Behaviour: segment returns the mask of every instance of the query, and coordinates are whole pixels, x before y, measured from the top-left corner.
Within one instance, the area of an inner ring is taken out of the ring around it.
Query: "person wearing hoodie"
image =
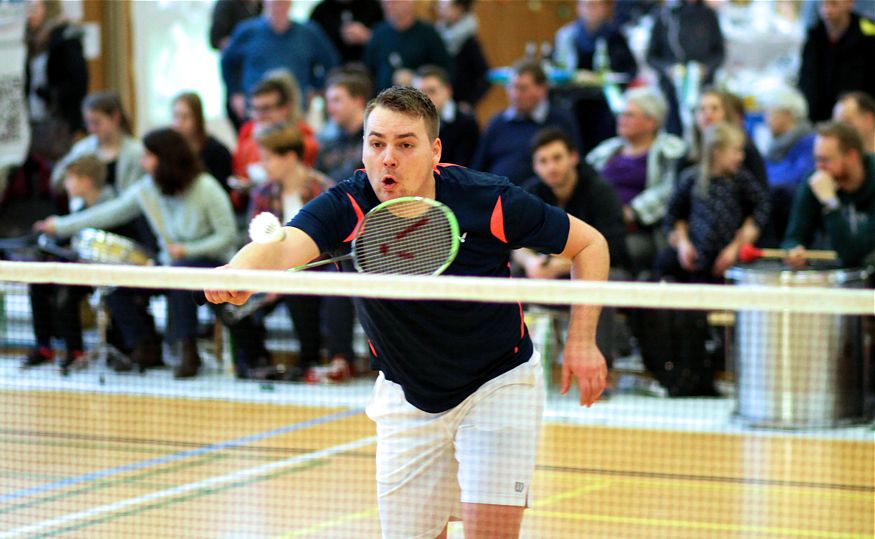
[[[655,256],[666,243],[660,231],[660,225],[665,214],[668,202],[676,183],[676,162],[686,154],[686,144],[678,137],[663,131],[668,106],[657,90],[649,88],[636,88],[626,92],[624,110],[618,115],[617,136],[601,143],[587,155],[586,159],[614,188],[622,201],[626,235],[627,248],[631,259],[631,270],[636,274],[651,267]]]

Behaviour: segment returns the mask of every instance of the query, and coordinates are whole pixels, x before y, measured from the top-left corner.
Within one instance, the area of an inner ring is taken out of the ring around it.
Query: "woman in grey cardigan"
[[[143,174],[140,162],[143,152],[142,143],[132,136],[129,120],[123,108],[118,94],[114,92],[97,92],[88,95],[83,102],[83,115],[89,135],[74,145],[68,153],[55,166],[51,178],[52,186],[55,191],[61,192],[65,166],[84,155],[95,154],[107,165],[107,184],[113,186],[117,193],[121,193],[136,182]]]
[[[66,238],[87,227],[105,229],[128,221],[139,215],[145,216],[160,244],[159,261],[163,264],[177,266],[212,267],[226,263],[235,252],[236,228],[233,211],[228,196],[216,179],[201,171],[199,161],[183,137],[171,128],[154,130],[145,136],[142,165],[147,174],[114,200],[78,213],[60,217],[53,216],[34,225],[37,229]],[[142,368],[160,363],[160,348],[147,309],[148,301],[143,301],[143,290],[119,289],[108,296],[107,305],[117,322],[126,346],[132,350],[131,359]],[[175,374],[179,378],[196,376],[200,363],[196,345],[197,325],[197,308],[187,291],[181,290],[166,290],[168,309],[167,341],[181,347],[182,362]]]
[[[660,231],[661,222],[666,212],[668,201],[675,187],[677,161],[685,156],[686,144],[678,137],[662,131],[667,112],[667,105],[657,90],[650,88],[637,88],[626,91],[624,110],[618,115],[617,136],[601,143],[588,154],[586,159],[615,189],[622,202],[627,233],[627,246],[635,273],[651,268],[655,256],[666,243]]]

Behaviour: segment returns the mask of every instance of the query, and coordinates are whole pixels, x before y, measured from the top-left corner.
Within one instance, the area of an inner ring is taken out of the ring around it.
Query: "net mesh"
[[[875,297],[865,274],[839,270],[790,273],[762,266],[741,267],[727,286],[631,283],[598,283],[293,272],[214,271],[182,268],[0,262],[0,334],[3,472],[0,493],[0,537],[380,537],[381,523],[377,500],[376,428],[364,411],[372,398],[374,380],[367,337],[357,325],[336,322],[350,296],[419,300],[452,299],[522,303],[527,327],[540,357],[546,400],[531,489],[520,536],[543,538],[605,537],[872,537],[875,506],[872,343]],[[253,351],[215,309],[199,307],[196,344],[201,364],[192,378],[173,377],[190,353],[169,338],[173,330],[172,291],[206,288],[252,289],[277,296],[277,303],[260,311],[252,333],[262,351],[245,359],[252,368],[241,373],[239,354]],[[576,393],[559,395],[569,303],[604,303],[598,334],[599,346],[610,360],[610,393],[590,408],[581,408]],[[119,329],[118,294],[125,290],[150,291],[137,297],[148,316],[141,338],[159,352],[163,368],[129,347]],[[318,359],[304,373],[298,369],[312,345],[300,310],[318,311]],[[81,325],[83,355],[65,366],[77,318]],[[383,518],[405,517],[418,502],[446,487],[433,487]],[[350,328],[351,356],[334,355],[341,326]],[[52,357],[34,358],[39,336],[49,335]],[[512,419],[529,407],[511,400],[498,410]],[[479,460],[497,459],[500,449],[483,447],[474,453]],[[449,537],[463,537],[463,524],[450,523]],[[432,454],[411,441],[407,449],[413,455]]]

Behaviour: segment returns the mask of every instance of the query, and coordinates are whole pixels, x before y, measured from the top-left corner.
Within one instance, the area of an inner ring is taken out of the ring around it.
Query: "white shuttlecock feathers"
[[[269,212],[262,212],[257,215],[251,220],[248,230],[250,238],[253,242],[262,244],[282,241],[285,236],[281,223],[275,215]]]

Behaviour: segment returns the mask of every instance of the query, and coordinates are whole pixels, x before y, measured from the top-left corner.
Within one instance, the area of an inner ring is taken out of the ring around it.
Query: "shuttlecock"
[[[275,215],[269,212],[262,212],[257,215],[251,220],[248,230],[250,238],[253,242],[262,244],[282,241],[285,236],[281,223]]]

